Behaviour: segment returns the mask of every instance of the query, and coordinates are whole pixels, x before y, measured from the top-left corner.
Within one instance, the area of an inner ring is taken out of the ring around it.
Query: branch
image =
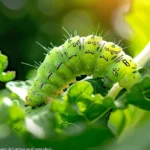
[[[140,54],[134,58],[134,62],[141,67],[143,67],[150,59],[150,42],[149,42]]]

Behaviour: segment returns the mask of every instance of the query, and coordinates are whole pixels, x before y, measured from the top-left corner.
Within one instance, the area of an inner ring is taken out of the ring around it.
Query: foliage
[[[149,148],[149,141],[150,109],[150,62],[149,62],[139,70],[143,77],[141,81],[132,87],[127,91],[123,89],[116,97],[110,97],[109,94],[110,90],[104,87],[100,78],[96,79],[86,79],[77,82],[69,87],[66,92],[52,100],[50,103],[44,106],[34,108],[30,107],[24,107],[24,102],[27,91],[33,80],[23,81],[15,81],[7,82],[11,80],[15,77],[15,72],[10,72],[2,73],[9,63],[6,56],[0,53],[0,81],[6,82],[6,87],[8,89],[0,90],[0,147],[19,147],[24,148],[28,147],[45,148],[45,147],[56,150],[88,150],[86,149],[94,150],[99,149],[124,150],[128,149],[137,150]],[[137,54],[149,40],[150,34],[149,24],[144,23],[147,21],[150,2],[143,3],[139,0],[136,0],[134,11],[126,17],[129,24],[135,31],[135,36],[131,42],[134,43],[134,50],[133,54]],[[137,15],[143,19],[137,20]]]
[[[7,68],[8,64],[8,60],[7,56],[3,55],[0,51],[0,81],[2,82],[6,82],[14,79],[15,77],[15,72],[14,71],[2,72]]]

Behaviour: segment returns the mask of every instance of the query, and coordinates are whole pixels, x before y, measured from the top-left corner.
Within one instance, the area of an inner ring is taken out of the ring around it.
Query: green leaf
[[[1,125],[0,123],[0,133],[1,131],[0,138],[0,148],[11,148],[9,147],[16,148],[25,148],[25,145],[23,141],[20,137],[16,135],[8,125],[4,124]]]
[[[92,95],[94,90],[90,83],[89,83],[85,81],[80,81],[82,82],[78,82],[70,87],[67,92],[67,99],[70,103],[74,103],[78,101],[80,99],[82,98],[80,97],[86,97],[87,95],[87,97]]]
[[[97,78],[95,79],[89,79],[85,80],[89,82],[90,84],[91,82],[91,86],[92,85],[94,90],[94,94],[100,93],[102,96],[106,96],[110,88],[106,88],[103,83],[102,78]]]
[[[135,127],[143,122],[145,122],[145,120],[149,120],[149,112],[145,110],[150,110],[150,100],[149,102],[150,94],[150,78],[149,76],[145,76],[141,82],[135,85],[130,89],[126,92],[118,99],[120,104],[119,105],[122,103],[126,104],[130,104],[131,105],[126,105],[123,110],[116,110],[115,112],[111,113],[109,123],[110,127],[114,134],[119,135],[126,136],[126,131]],[[141,107],[142,109],[140,109]],[[144,110],[142,110],[143,108]],[[117,102],[118,104],[118,101]]]
[[[0,75],[0,81],[3,82],[7,82],[14,79],[16,75],[14,71],[8,71],[6,72],[2,72]]]
[[[11,96],[11,92],[9,90],[5,89],[1,90],[0,91],[0,101],[6,98],[6,99],[9,98],[13,98]]]
[[[0,119],[0,123],[3,123],[7,121],[9,117],[9,108],[12,104],[11,100],[8,98],[4,98],[0,103],[0,117],[1,115]]]
[[[143,75],[141,76],[146,76],[150,75],[150,59],[143,67],[139,69],[139,72]]]
[[[40,147],[42,148],[46,146],[56,150],[75,150],[79,149],[84,150],[91,148],[97,147],[98,146],[102,146],[107,143],[111,141],[114,138],[112,134],[108,128],[104,126],[88,126],[90,127],[86,127],[82,132],[79,132],[73,135],[55,136],[53,136],[47,139],[41,140],[36,138],[32,138],[31,136],[26,137],[27,141],[29,146],[34,147]],[[71,130],[75,130],[73,127]]]
[[[2,72],[7,68],[8,64],[8,61],[7,56],[3,55],[0,51],[0,81],[3,82],[7,82],[14,79],[16,75],[14,71],[12,71]]]
[[[103,150],[148,150],[150,146],[150,132],[149,128],[150,126],[150,122],[148,121],[145,123],[141,126],[139,126],[133,130],[126,133],[126,137],[125,137],[121,140],[118,142],[120,143],[116,142],[115,142],[108,146],[106,144],[105,147]]]
[[[3,55],[0,50],[0,72],[1,72],[7,68],[8,64],[8,60],[7,56]]]
[[[134,105],[138,107],[146,110],[150,110],[150,76],[145,76],[143,80],[139,83],[135,85],[127,92],[126,97],[127,102]]]
[[[14,121],[23,120],[25,116],[24,110],[20,107],[19,106],[19,102],[17,100],[13,100],[15,101],[12,101],[12,105],[9,109],[10,120],[16,122]]]
[[[2,100],[0,104],[0,116],[1,114],[0,120],[0,124],[5,123],[9,124],[12,128],[13,126],[13,129],[18,131],[20,132],[23,128],[23,124],[25,123],[23,123],[25,115],[24,111],[20,106],[19,108],[19,104],[18,101],[11,101],[8,97],[6,100],[6,98]]]
[[[41,139],[45,138],[50,137],[53,135],[57,134],[57,130],[59,127],[61,123],[60,124],[60,119],[63,120],[60,117],[58,111],[54,112],[50,110],[50,104],[47,104],[47,105],[39,107],[39,108],[34,109],[30,108],[32,107],[26,108],[26,115],[27,115],[25,119],[25,124],[27,131],[36,137]],[[58,104],[56,106],[60,107],[58,105]]]
[[[111,98],[104,98],[99,94],[94,95],[93,93],[94,91],[92,86],[89,82],[85,81],[82,81],[78,82],[69,88],[69,89],[66,96],[66,100],[67,100],[69,104],[69,108],[75,108],[77,113],[78,114],[82,115],[89,121],[95,120],[98,116],[98,119],[101,115],[101,117],[107,113],[108,111],[114,107],[114,105]]]
[[[27,92],[29,88],[31,85],[32,81],[30,80],[26,80],[28,81],[12,81],[7,83],[6,86],[8,89],[14,93],[19,96],[20,99],[25,100],[25,98],[27,94]]]
[[[135,116],[136,118],[136,108],[134,106],[130,105],[128,105],[128,107],[126,109],[120,110],[119,109],[115,111],[110,114],[109,123],[109,127],[115,135],[119,137],[119,135],[123,134],[127,130],[131,128],[131,126],[133,126],[135,120],[136,120]]]
[[[31,133],[36,137],[41,138],[51,137],[52,135],[59,134],[63,135],[66,134],[75,134],[73,133],[76,128],[76,131],[80,131],[82,128],[83,123],[86,127],[89,123],[92,124],[98,120],[106,115],[114,105],[111,98],[104,98],[100,95],[99,94],[95,95],[93,93],[93,88],[90,83],[89,83],[85,81],[81,81],[83,82],[78,82],[70,87],[67,92],[64,101],[63,99],[59,97],[55,99],[52,100],[48,105],[44,106],[35,109],[27,108],[26,111],[28,117],[26,119],[26,124],[27,130]],[[74,130],[70,131],[69,129],[73,127],[74,129]]]
[[[102,117],[106,114],[107,114],[107,112],[113,108],[114,108],[114,106],[113,102],[111,98],[108,98],[100,99],[99,95],[97,95],[94,97],[95,101],[95,102],[92,103],[85,112],[86,113],[84,113],[86,117],[90,120],[92,120]]]

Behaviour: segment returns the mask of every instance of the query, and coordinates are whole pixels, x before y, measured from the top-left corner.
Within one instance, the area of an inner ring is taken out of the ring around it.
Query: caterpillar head
[[[35,92],[30,89],[28,92],[28,93],[25,99],[25,106],[34,106],[33,102],[35,98],[34,99],[33,93]]]
[[[34,107],[35,106],[39,106],[45,104],[45,100],[46,100],[45,96],[40,92],[34,91],[30,89],[28,92],[28,93],[25,100],[25,106],[30,106]]]
[[[2,71],[7,68],[8,64],[8,60],[7,56],[3,55],[0,51],[0,64],[1,64],[0,68]]]

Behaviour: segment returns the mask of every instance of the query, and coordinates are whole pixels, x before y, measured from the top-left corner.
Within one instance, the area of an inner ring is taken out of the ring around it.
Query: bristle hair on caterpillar
[[[68,85],[76,80],[76,77],[82,75],[93,76],[93,78],[102,77],[104,85],[108,87],[112,86],[114,83],[118,82],[120,86],[127,89],[136,83],[142,78],[140,73],[138,72],[138,68],[136,64],[131,57],[124,52],[122,48],[116,44],[112,42],[108,42],[103,40],[101,36],[93,35],[89,35],[85,37],[81,37],[77,34],[76,36],[68,38],[61,46],[57,47],[53,47],[47,54],[43,62],[38,69],[36,78],[35,77],[26,97],[25,104],[27,106],[33,106],[31,107],[39,106],[43,104],[46,104],[55,97],[63,91]],[[45,48],[45,46],[44,49],[49,50]]]

